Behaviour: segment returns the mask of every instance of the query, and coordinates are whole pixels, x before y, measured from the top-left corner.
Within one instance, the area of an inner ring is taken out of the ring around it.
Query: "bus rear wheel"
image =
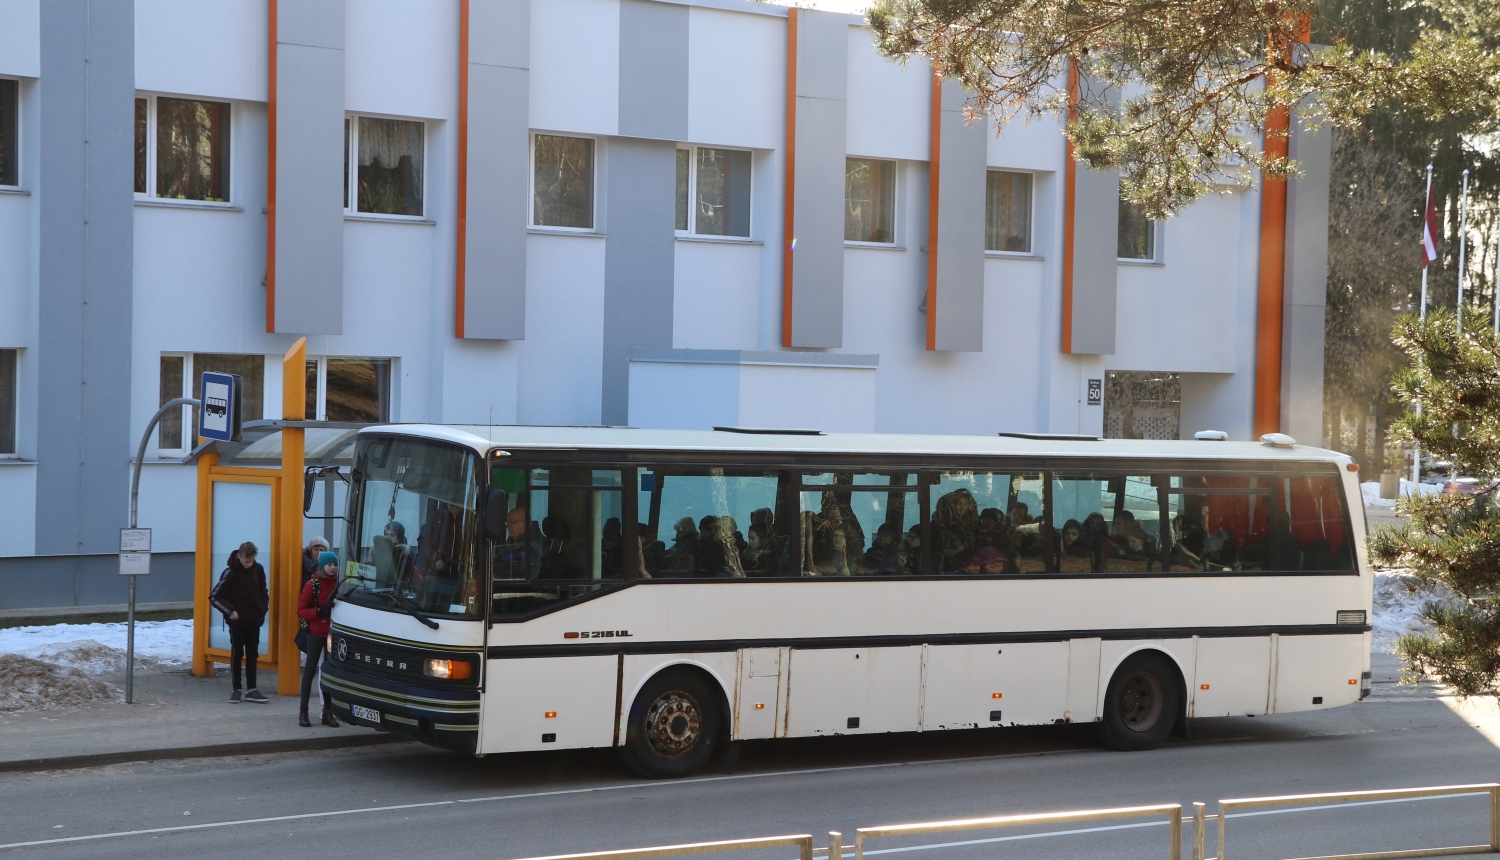
[[[1181,691],[1174,668],[1166,658],[1155,652],[1142,652],[1127,658],[1115,672],[1107,688],[1098,729],[1101,741],[1114,749],[1128,751],[1152,749],[1160,745],[1174,727],[1181,708]]]
[[[672,778],[685,776],[697,770],[707,761],[719,744],[723,724],[716,697],[701,675],[690,670],[677,669],[661,672],[648,681],[633,702],[627,720],[625,745],[619,751],[622,762],[633,772],[648,778]]]

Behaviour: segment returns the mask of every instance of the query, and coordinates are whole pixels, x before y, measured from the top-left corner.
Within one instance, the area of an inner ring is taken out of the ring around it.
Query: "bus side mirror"
[[[303,494],[304,516],[309,512],[318,476],[315,470],[307,470],[304,474],[304,490]]]
[[[483,528],[485,538],[489,540],[503,540],[506,535],[506,523],[508,494],[503,489],[489,489],[487,493],[484,513]]]

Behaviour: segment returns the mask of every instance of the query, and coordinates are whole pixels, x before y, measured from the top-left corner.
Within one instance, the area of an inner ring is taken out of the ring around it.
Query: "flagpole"
[[[1457,307],[1457,331],[1462,334],[1464,291],[1465,293],[1467,215],[1469,170],[1466,168],[1462,173],[1462,184],[1460,225],[1459,238],[1459,258],[1458,265],[1459,269]]]
[[[1426,216],[1431,200],[1433,165],[1429,164],[1426,170],[1426,198],[1423,211],[1423,260],[1421,280],[1421,291],[1419,311],[1419,319],[1425,322],[1427,306],[1428,267],[1425,248],[1427,224]],[[1417,492],[1420,481],[1420,447],[1414,440],[1413,451],[1412,476],[1413,492]],[[1415,405],[1416,416],[1420,417],[1422,412],[1421,402],[1419,400]],[[1497,325],[1500,325],[1500,302],[1497,302]]]

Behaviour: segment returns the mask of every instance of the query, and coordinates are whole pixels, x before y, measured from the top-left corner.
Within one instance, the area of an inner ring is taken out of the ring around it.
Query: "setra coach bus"
[[[322,684],[339,718],[471,754],[614,746],[630,769],[652,778],[690,774],[725,744],[746,740],[1090,722],[1103,742],[1122,751],[1155,748],[1182,718],[1283,713],[1351,704],[1368,693],[1372,590],[1355,464],[1346,456],[1271,436],[1265,442],[1100,440],[1086,437],[865,435],[730,428],[702,431],[535,427],[395,425],[360,430],[354,455],[339,589]]]

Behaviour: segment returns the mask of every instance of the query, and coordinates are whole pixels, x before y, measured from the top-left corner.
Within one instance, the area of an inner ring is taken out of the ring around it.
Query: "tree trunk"
[[[1375,401],[1375,421],[1373,447],[1373,468],[1376,473],[1375,479],[1378,480],[1379,474],[1386,470],[1385,438],[1386,438],[1385,423],[1387,400],[1384,394],[1387,389],[1383,380],[1380,388],[1381,394]]]
[[[1358,414],[1354,457],[1362,470],[1369,466],[1366,448],[1369,417],[1369,406],[1367,402]]]
[[[1331,428],[1331,439],[1330,446],[1334,451],[1344,451],[1343,430],[1343,422],[1342,403],[1337,401],[1333,405]]]

